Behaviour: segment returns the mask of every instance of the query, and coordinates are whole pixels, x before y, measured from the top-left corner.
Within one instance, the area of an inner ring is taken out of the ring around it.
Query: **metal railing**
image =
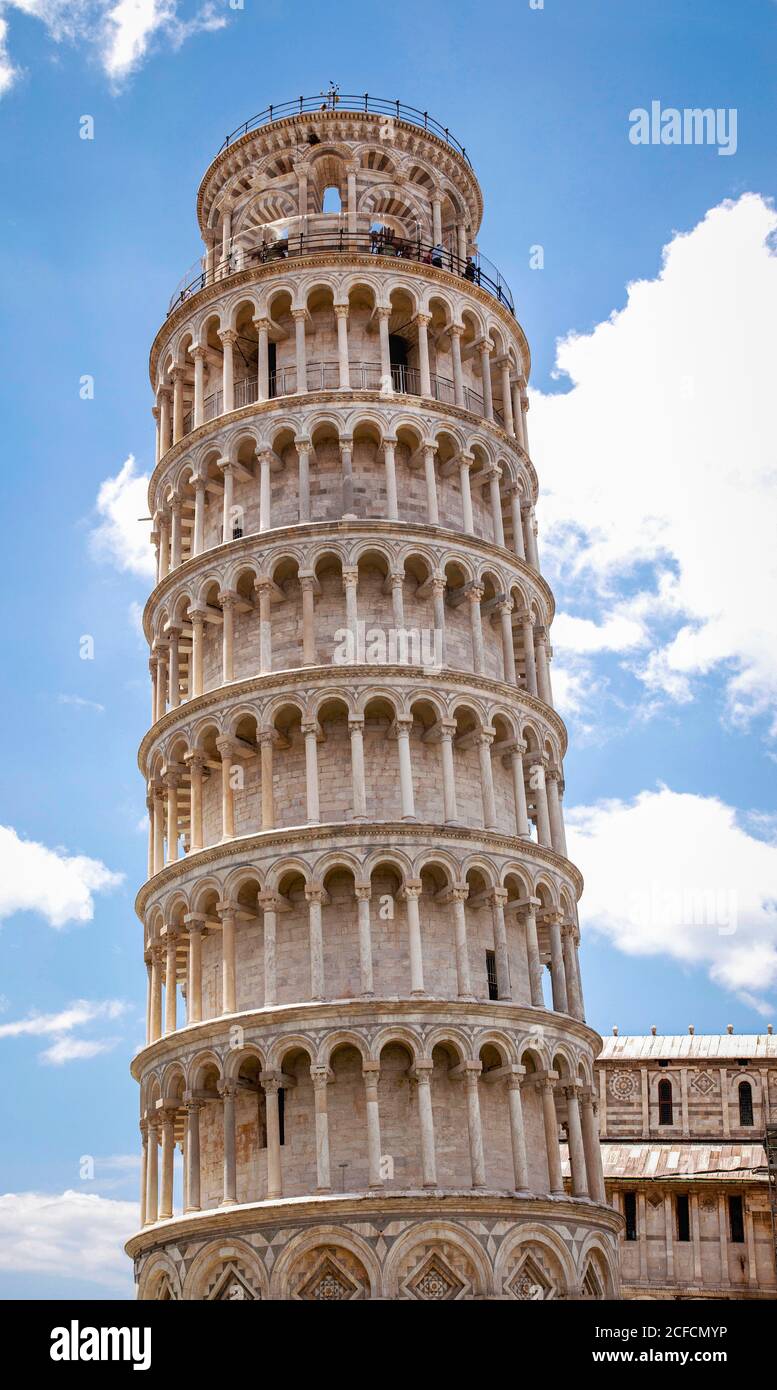
[[[484,289],[514,314],[513,294],[495,265],[479,253],[462,258],[453,250],[414,238],[403,238],[388,231],[352,232],[340,230],[304,231],[294,232],[285,237],[247,249],[239,248],[217,266],[212,278],[205,270],[177,286],[168,305],[167,315],[210,283],[223,279],[260,264],[323,254],[362,254],[426,264],[446,271]]]
[[[338,361],[308,363],[306,369],[306,392],[341,389]],[[349,391],[380,391],[384,385],[380,363],[349,364]],[[405,365],[391,364],[392,389],[395,393],[416,396],[422,395],[419,369]],[[269,377],[269,395],[271,399],[297,394],[297,373],[295,365],[276,369]],[[258,382],[255,376],[241,379],[234,384],[234,410],[255,403],[258,398]],[[453,380],[435,375],[430,375],[431,398],[443,404],[456,405]],[[203,404],[203,423],[211,421],[223,413],[223,391],[219,389],[205,397]],[[483,416],[483,395],[464,386],[464,407],[471,412]],[[193,411],[189,411],[183,419],[183,435],[189,434],[193,428]],[[494,418],[501,425],[505,425],[502,413],[494,406]]]
[[[385,99],[364,94],[342,94],[334,89],[314,97],[299,97],[293,100],[271,105],[239,126],[226,137],[218,153],[229,147],[235,141],[252,130],[273,122],[309,112],[338,110],[371,113],[401,120],[430,132],[447,143],[471,165],[465,147],[451,134],[450,130],[425,112],[396,100]]]

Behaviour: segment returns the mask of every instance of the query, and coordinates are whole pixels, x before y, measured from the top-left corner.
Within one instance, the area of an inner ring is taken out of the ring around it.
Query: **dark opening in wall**
[[[728,1197],[730,1236],[732,1243],[744,1243],[745,1238],[744,1227],[743,1197],[733,1195]]]
[[[626,1223],[626,1228],[625,1237],[627,1241],[637,1241],[637,1197],[635,1192],[626,1192],[624,1195],[624,1215]]]
[[[690,1222],[689,1199],[688,1194],[677,1194],[676,1199],[677,1237],[678,1241],[685,1242],[690,1241]]]

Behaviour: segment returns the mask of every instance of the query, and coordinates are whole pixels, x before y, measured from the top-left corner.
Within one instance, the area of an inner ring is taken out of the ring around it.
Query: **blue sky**
[[[554,678],[570,729],[566,798],[575,852],[589,883],[582,909],[587,1015],[600,1030],[757,1030],[777,1015],[776,748],[774,360],[775,284],[775,3],[678,0],[564,0],[393,8],[351,4],[188,5],[174,0],[0,0],[0,162],[6,193],[2,210],[5,578],[2,595],[6,656],[0,675],[5,716],[0,1037],[6,1080],[0,1159],[0,1296],[129,1295],[132,1284],[114,1252],[137,1192],[137,1097],[127,1058],[141,1041],[146,983],[133,896],[145,873],[144,791],[135,760],[149,705],[146,656],[131,614],[147,593],[132,539],[110,508],[123,489],[99,490],[134,455],[136,475],[148,470],[154,448],[146,356],[174,285],[199,253],[194,207],[199,178],[227,132],[269,103],[338,84],[427,108],[468,146],[486,197],[480,248],[506,275],[533,351],[531,439],[545,493],[539,513],[545,563],[558,595]],[[629,141],[629,112],[657,100],[665,107],[737,109],[737,153],[725,157],[713,146],[636,146]],[[714,895],[721,917],[692,926],[672,898],[685,889]],[[94,117],[94,140],[78,138],[81,116]],[[530,270],[530,247],[543,247],[544,268]],[[81,659],[82,635],[94,638],[94,660]],[[78,1256],[85,1229],[92,1231],[90,1260]],[[79,396],[84,375],[94,377],[94,399]],[[84,1155],[94,1158],[94,1178],[82,1177]],[[22,1241],[34,1217],[38,1240]]]

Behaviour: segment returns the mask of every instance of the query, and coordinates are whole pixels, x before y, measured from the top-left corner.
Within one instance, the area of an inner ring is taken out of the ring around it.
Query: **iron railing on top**
[[[238,139],[252,130],[273,122],[308,112],[335,110],[372,113],[395,118],[429,131],[447,143],[471,165],[465,147],[451,134],[450,130],[425,112],[396,100],[373,97],[368,94],[341,94],[335,90],[312,97],[299,97],[293,100],[271,105],[238,127],[226,137],[220,149],[220,153]]]
[[[389,231],[349,232],[341,227],[335,230],[301,231],[247,249],[239,248],[217,266],[213,276],[214,282],[260,264],[288,259],[325,254],[364,254],[394,259],[418,262],[442,269],[484,289],[514,314],[514,303],[511,291],[495,265],[478,252],[474,256],[460,257],[456,252],[441,245],[433,245],[418,238],[403,238]],[[179,283],[169,303],[167,315],[210,282],[207,272],[202,271],[186,283]]]

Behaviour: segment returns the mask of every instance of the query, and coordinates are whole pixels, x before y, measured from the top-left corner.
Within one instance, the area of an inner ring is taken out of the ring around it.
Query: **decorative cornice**
[[[352,409],[354,404],[377,405],[387,408],[394,403],[424,411],[428,409],[470,424],[476,422],[477,428],[495,436],[501,445],[513,450],[529,472],[535,503],[539,492],[538,478],[532,461],[521,444],[500,427],[496,420],[489,421],[476,413],[450,403],[398,392],[388,398],[379,391],[350,389],[346,391],[331,389],[274,397],[264,402],[254,402],[202,423],[170,447],[155,466],[149,479],[148,492],[149,507],[153,511],[152,496],[166,468],[173,466],[194,443],[198,443],[228,427],[257,415],[287,414],[298,406],[346,406]]]
[[[447,1191],[443,1189],[411,1189],[405,1192],[381,1190],[377,1195],[372,1193],[320,1194],[213,1208],[160,1221],[136,1234],[126,1242],[125,1251],[132,1259],[199,1236],[224,1238],[258,1230],[263,1225],[313,1224],[368,1220],[372,1217],[388,1220],[411,1216],[474,1219],[497,1215],[510,1222],[545,1220],[557,1225],[565,1220],[575,1227],[582,1225],[615,1235],[624,1228],[624,1218],[609,1207],[570,1197],[519,1197],[498,1189],[474,1191],[464,1188]]]
[[[225,707],[228,701],[239,700],[250,694],[268,694],[312,685],[317,690],[320,686],[355,681],[363,684],[385,683],[386,679],[400,679],[415,689],[420,682],[429,681],[428,673],[420,666],[329,665],[296,668],[256,675],[218,687],[190,699],[170,710],[148,730],[141,741],[138,752],[138,766],[143,777],[147,776],[146,763],[154,745],[168,733],[190,717],[195,717],[210,709]],[[539,716],[552,727],[559,739],[562,758],[567,750],[567,733],[565,725],[556,711],[528,692],[513,685],[477,674],[446,669],[434,676],[436,688],[451,687],[485,692],[515,706],[519,711],[527,711]]]
[[[406,998],[374,996],[367,1000],[363,998],[300,1002],[218,1016],[176,1030],[139,1050],[132,1058],[131,1073],[138,1082],[153,1067],[169,1058],[178,1058],[188,1046],[200,1051],[207,1045],[228,1037],[236,1024],[252,1035],[244,1041],[259,1043],[267,1031],[276,1030],[274,1037],[282,1036],[281,1029],[341,1031],[346,1025],[355,1026],[362,1020],[367,1027],[382,1029],[390,1024],[405,1023],[421,1015],[426,1026],[448,1023],[473,1029],[506,1028],[543,1031],[549,1035],[573,1039],[589,1048],[594,1059],[598,1056],[602,1042],[601,1036],[589,1025],[569,1015],[506,1001],[454,999],[430,996]]]
[[[345,823],[337,822],[277,828],[234,838],[197,851],[191,851],[184,858],[167,865],[145,883],[139,891],[135,901],[135,911],[142,923],[147,901],[160,890],[171,887],[190,873],[199,874],[208,865],[246,856],[257,851],[283,846],[283,854],[291,856],[316,840],[326,842],[355,841],[360,845],[386,844],[388,837],[393,845],[416,840],[435,844],[464,842],[482,849],[501,852],[513,859],[527,858],[563,874],[574,887],[577,899],[583,894],[583,878],[576,866],[552,849],[541,846],[532,841],[490,830],[464,827],[451,827],[430,822],[407,822],[374,821]]]
[[[183,561],[154,586],[144,607],[143,618],[144,633],[148,641],[146,622],[148,614],[182,579],[201,570],[206,571],[221,558],[240,558],[247,554],[264,551],[285,541],[296,543],[310,537],[313,541],[330,535],[334,540],[379,532],[375,539],[418,538],[430,543],[445,542],[459,546],[468,553],[473,551],[489,559],[497,559],[510,565],[520,577],[531,581],[541,592],[548,608],[550,626],[555,615],[555,600],[553,592],[542,574],[511,550],[475,536],[447,528],[379,518],[366,518],[354,520],[303,522],[253,533],[234,540],[223,542]]]

